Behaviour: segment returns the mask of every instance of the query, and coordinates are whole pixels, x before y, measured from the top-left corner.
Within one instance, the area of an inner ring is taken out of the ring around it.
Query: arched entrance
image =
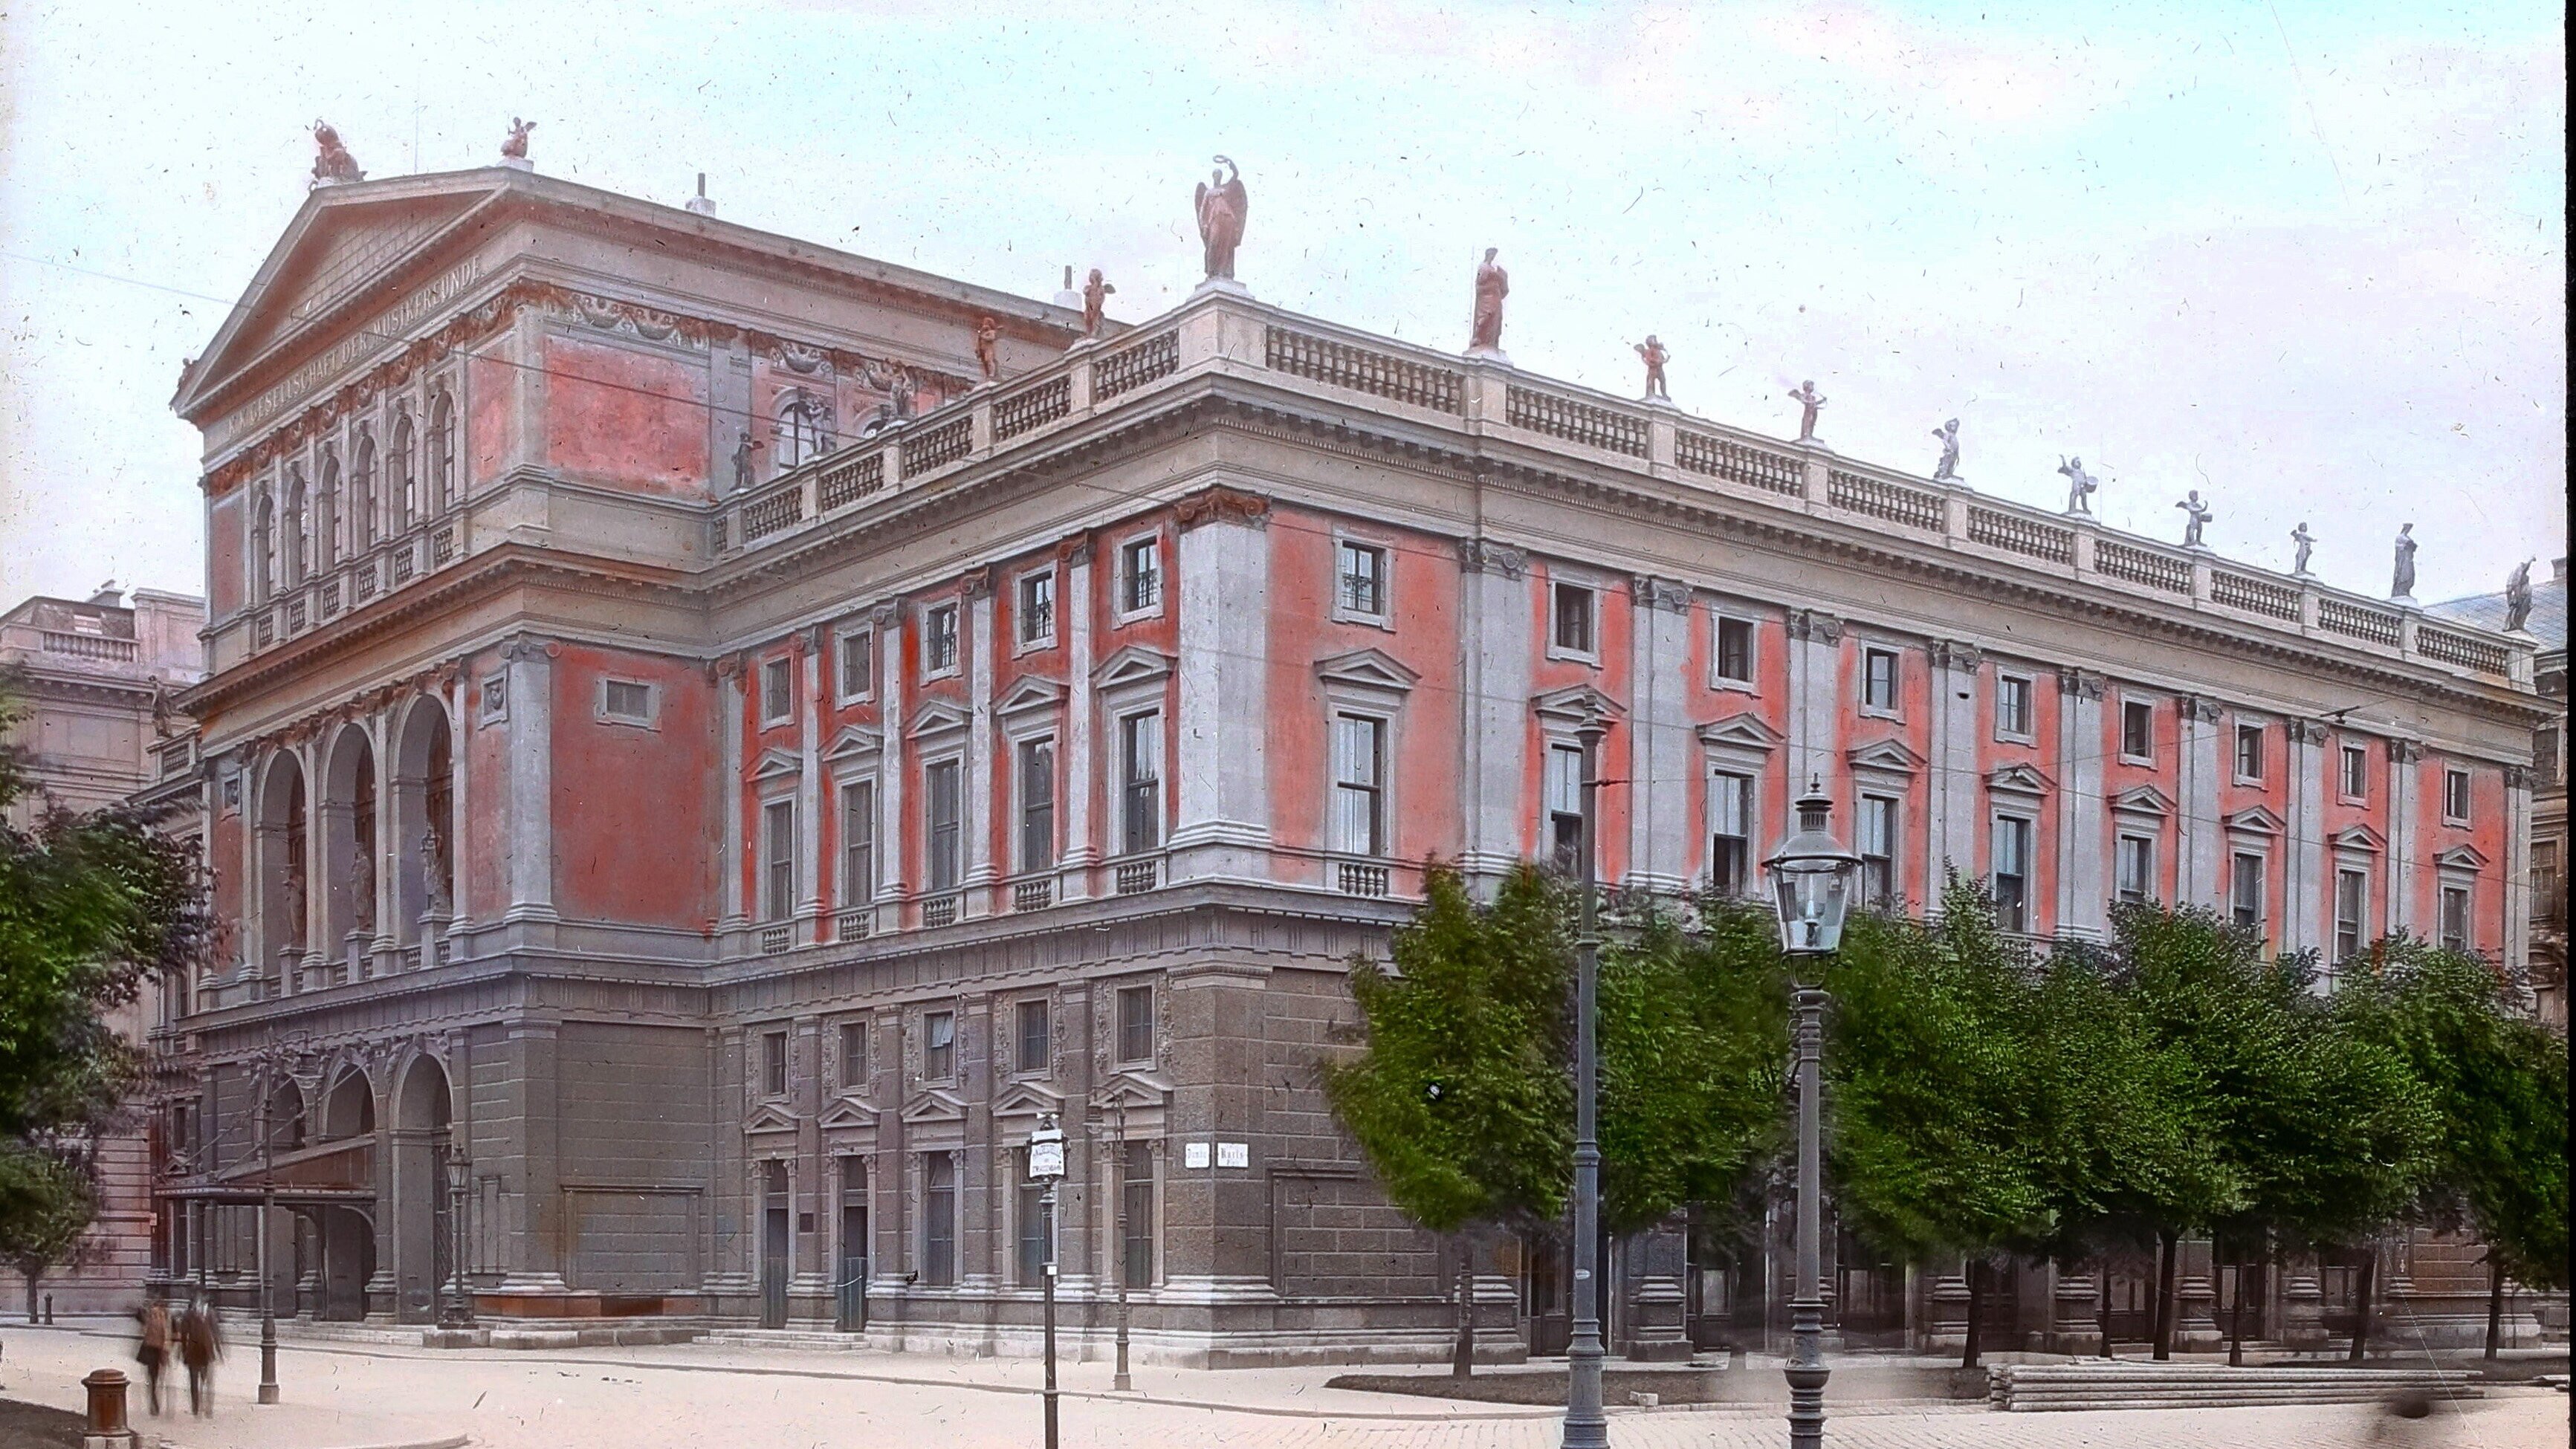
[[[437,1061],[421,1055],[406,1067],[396,1091],[393,1114],[391,1187],[397,1321],[424,1322],[434,1321],[441,1284],[446,1278],[447,1218],[445,1162],[449,1148],[451,1109],[448,1077]]]
[[[328,1204],[315,1209],[308,1215],[318,1255],[319,1317],[329,1321],[360,1321],[366,1316],[366,1285],[375,1272],[377,1253],[373,1218],[362,1207]],[[349,1149],[330,1164],[333,1177],[352,1186],[373,1186],[376,1125],[374,1091],[365,1073],[353,1066],[340,1073],[323,1097],[319,1113],[319,1140],[325,1143],[349,1142]]]

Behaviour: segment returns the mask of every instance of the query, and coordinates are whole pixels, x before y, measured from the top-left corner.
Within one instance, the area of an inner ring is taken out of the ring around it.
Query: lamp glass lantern
[[[1861,862],[1858,856],[1841,845],[1830,832],[1831,803],[1818,782],[1811,782],[1810,791],[1797,802],[1798,828],[1765,861],[1778,911],[1784,951],[1794,956],[1828,955],[1837,949]]]
[[[1047,1112],[1030,1135],[1028,1146],[1028,1177],[1031,1182],[1052,1185],[1065,1176],[1065,1137],[1055,1114]]]

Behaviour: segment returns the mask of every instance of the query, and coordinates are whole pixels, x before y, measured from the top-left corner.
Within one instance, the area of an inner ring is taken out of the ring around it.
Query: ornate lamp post
[[[1047,1449],[1057,1449],[1059,1429],[1056,1360],[1056,1308],[1055,1283],[1057,1270],[1055,1235],[1057,1187],[1065,1172],[1064,1135],[1053,1112],[1044,1114],[1028,1143],[1028,1178],[1041,1186],[1046,1218],[1046,1248],[1043,1272],[1044,1304],[1044,1442]]]
[[[1564,1449],[1608,1449],[1607,1422],[1603,1409],[1602,1369],[1605,1350],[1601,1330],[1599,1255],[1599,1179],[1601,1158],[1597,1137],[1597,1056],[1595,1011],[1599,943],[1595,928],[1597,755],[1606,728],[1597,717],[1588,717],[1576,731],[1581,748],[1580,805],[1580,907],[1576,945],[1577,989],[1576,1138],[1574,1149],[1573,1253],[1574,1273],[1571,1332],[1568,1350],[1569,1388],[1562,1442]]]
[[[1795,1072],[1798,1118],[1794,1261],[1797,1282],[1790,1302],[1792,1348],[1784,1373],[1790,1389],[1789,1427],[1791,1449],[1822,1449],[1823,1391],[1829,1375],[1821,1355],[1820,1191],[1821,1015],[1827,999],[1824,989],[1801,981],[1795,988]],[[1817,782],[1809,790],[1797,803],[1798,827],[1764,863],[1777,901],[1784,951],[1803,968],[1837,950],[1859,862],[1829,831],[1830,802]]]
[[[1130,1225],[1128,1214],[1128,1160],[1125,1101],[1122,1095],[1113,1102],[1116,1145],[1116,1224],[1117,1244],[1114,1256],[1116,1283],[1115,1359],[1113,1392],[1133,1391],[1129,1363],[1129,1338],[1130,1322],[1128,1248]]]
[[[262,1158],[262,1192],[257,1221],[257,1263],[261,1325],[260,1348],[261,1374],[255,1401],[265,1406],[279,1403],[276,1363],[277,1348],[273,1278],[270,1257],[272,1224],[275,1201],[275,1068],[273,1060],[261,1074],[260,1139]]]
[[[466,1276],[467,1213],[472,1183],[470,1159],[467,1155],[461,1137],[444,1155],[445,1186],[450,1204],[449,1225],[451,1271],[446,1298],[439,1314],[441,1328],[467,1328],[473,1323],[473,1309]]]

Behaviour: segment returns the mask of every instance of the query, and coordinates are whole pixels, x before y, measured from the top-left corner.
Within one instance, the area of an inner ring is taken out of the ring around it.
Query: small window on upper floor
[[[1561,652],[1589,657],[1596,653],[1596,595],[1594,590],[1578,583],[1558,582],[1552,588],[1552,641],[1554,649]]]
[[[1161,581],[1159,537],[1150,536],[1126,542],[1120,549],[1118,559],[1119,613],[1124,614],[1140,614],[1157,609],[1161,601]]]
[[[1715,623],[1714,677],[1721,683],[1751,687],[1754,681],[1756,635],[1754,622],[1747,619],[1718,616]]]
[[[790,721],[794,715],[793,659],[783,657],[764,661],[761,670],[761,716],[764,724],[773,725]]]
[[[655,717],[656,691],[652,685],[641,682],[617,679],[602,679],[599,701],[599,717],[605,721],[651,726]]]
[[[764,1032],[762,1036],[762,1090],[765,1095],[773,1097],[784,1096],[788,1088],[788,1033],[783,1030]]]
[[[2472,795],[2470,774],[2467,770],[2453,768],[2445,771],[2443,806],[2445,824],[2464,827],[2471,823]]]
[[[1116,995],[1117,1031],[1117,1060],[1122,1063],[1152,1061],[1155,1052],[1156,1022],[1154,990],[1150,984],[1119,988]]]
[[[863,628],[850,631],[837,636],[836,683],[837,697],[844,701],[865,699],[873,694],[875,679],[874,630]]]
[[[2146,700],[2124,700],[2122,706],[2120,755],[2126,760],[2141,763],[2152,763],[2154,754],[2153,733],[2153,705]]]
[[[955,1066],[955,1017],[953,1012],[942,1010],[925,1013],[923,1020],[923,1079],[930,1081],[944,1081],[953,1077]]]
[[[2364,746],[2347,744],[2340,749],[2340,793],[2344,798],[2357,801],[2366,799],[2368,786],[2368,752]]]
[[[863,1090],[867,1082],[869,1061],[868,1046],[868,1023],[864,1020],[842,1022],[839,1026],[839,1058],[838,1081],[844,1090]]]
[[[959,668],[958,629],[958,606],[952,602],[928,608],[923,614],[922,635],[922,665],[925,677],[935,677],[955,671]]]
[[[1017,640],[1023,646],[1039,646],[1052,642],[1056,632],[1055,616],[1056,574],[1049,568],[1023,575],[1017,583],[1015,604]]]
[[[1367,621],[1383,621],[1388,613],[1388,551],[1382,547],[1348,540],[1339,542],[1336,594],[1337,613]]]
[[[1998,675],[1996,730],[1999,737],[2010,740],[2027,741],[2032,739],[2034,682],[2025,676]]]
[[[1862,706],[1865,710],[1891,715],[1898,710],[1900,697],[1899,656],[1893,649],[1871,647],[1863,650]]]
[[[2240,723],[2235,729],[2234,776],[2241,783],[2261,783],[2265,776],[2265,730],[2262,725]]]

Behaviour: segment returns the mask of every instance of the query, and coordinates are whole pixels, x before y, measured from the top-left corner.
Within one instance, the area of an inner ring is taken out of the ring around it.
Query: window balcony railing
[[[1390,892],[1391,877],[1389,867],[1382,864],[1346,861],[1337,863],[1338,889],[1345,894],[1364,897],[1386,897]]]
[[[783,954],[793,946],[793,928],[787,925],[775,925],[762,928],[759,934],[759,949],[763,955]]]
[[[1114,872],[1115,892],[1120,895],[1138,894],[1155,890],[1159,880],[1159,859],[1145,858],[1117,862]]]
[[[1052,877],[1039,877],[1013,882],[1011,894],[1013,912],[1027,912],[1047,909],[1053,904],[1054,884]]]
[[[952,894],[926,898],[921,905],[921,921],[924,928],[935,928],[953,925],[959,917],[960,902],[958,897]]]
[[[834,916],[835,938],[844,942],[865,939],[874,932],[875,909],[871,906],[843,909]]]

